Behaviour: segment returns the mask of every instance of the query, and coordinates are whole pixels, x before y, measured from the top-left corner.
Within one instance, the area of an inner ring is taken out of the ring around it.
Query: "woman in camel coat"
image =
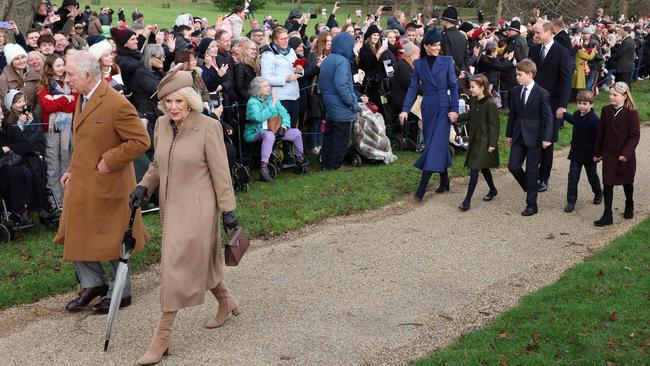
[[[230,313],[239,315],[238,305],[231,296],[224,282],[224,261],[220,235],[219,214],[223,213],[224,227],[230,229],[238,226],[234,215],[235,201],[221,126],[219,122],[200,113],[203,107],[199,94],[192,88],[193,79],[190,73],[185,71],[176,71],[162,79],[158,87],[159,107],[165,114],[157,120],[154,135],[155,155],[149,169],[132,194],[132,202],[139,202],[158,187],[160,198],[160,213],[163,230],[162,238],[161,283],[161,317],[153,339],[147,351],[137,362],[142,365],[157,363],[169,349],[171,328],[177,311],[186,307],[203,304],[207,289],[218,299],[219,307],[216,316],[205,325],[209,328],[221,327]]]

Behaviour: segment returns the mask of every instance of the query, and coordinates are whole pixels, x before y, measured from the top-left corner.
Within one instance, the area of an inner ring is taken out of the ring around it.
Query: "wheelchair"
[[[287,164],[283,163],[285,155],[283,147],[284,140],[280,139],[276,139],[269,159],[268,165],[269,175],[275,180],[282,170],[293,170],[295,174],[299,175],[302,174],[308,174],[310,171],[306,155],[303,156],[305,160],[303,164],[295,164],[295,156],[294,147],[291,148],[289,153],[289,159],[287,159],[293,163]],[[248,143],[251,156],[252,164],[254,168],[259,168],[261,157],[261,141],[257,141],[252,143]]]
[[[38,172],[37,173],[32,165],[28,167],[34,174],[39,174],[42,179],[42,183],[41,187],[44,191],[44,196],[43,208],[48,214],[47,218],[39,217],[41,224],[52,230],[57,230],[59,224],[61,212],[61,206],[51,189],[47,188],[46,183],[46,170],[44,157],[40,154],[36,153],[27,157],[39,160]],[[0,196],[0,243],[9,242],[14,239],[17,233],[29,231],[35,227],[34,222],[25,223],[21,222],[20,214],[13,212],[8,208],[6,200]]]

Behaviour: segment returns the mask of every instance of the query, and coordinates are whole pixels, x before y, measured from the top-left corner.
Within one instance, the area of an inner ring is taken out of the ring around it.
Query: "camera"
[[[315,19],[317,18],[317,14],[313,13],[311,13],[309,17],[311,18],[309,19]]]
[[[385,11],[392,11],[393,9],[393,7],[391,6],[384,6],[381,8],[382,12]]]

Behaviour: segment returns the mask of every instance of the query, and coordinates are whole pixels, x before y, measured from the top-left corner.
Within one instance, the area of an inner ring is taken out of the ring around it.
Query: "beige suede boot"
[[[231,295],[224,281],[222,281],[214,288],[210,290],[216,298],[219,304],[217,313],[214,318],[208,321],[205,326],[210,329],[213,328],[217,328],[223,326],[230,313],[237,317],[240,313],[237,302],[235,300]]]
[[[160,362],[163,356],[168,354],[171,344],[171,328],[177,313],[176,311],[172,312],[161,312],[159,323],[155,331],[154,336],[149,347],[144,355],[137,360],[137,364],[142,365],[152,365]]]

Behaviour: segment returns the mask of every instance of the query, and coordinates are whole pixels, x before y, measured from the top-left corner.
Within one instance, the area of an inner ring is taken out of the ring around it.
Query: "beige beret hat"
[[[169,74],[164,77],[160,82],[157,89],[157,95],[159,100],[160,100],[169,94],[185,87],[193,87],[193,79],[191,73],[187,71],[176,70]]]

